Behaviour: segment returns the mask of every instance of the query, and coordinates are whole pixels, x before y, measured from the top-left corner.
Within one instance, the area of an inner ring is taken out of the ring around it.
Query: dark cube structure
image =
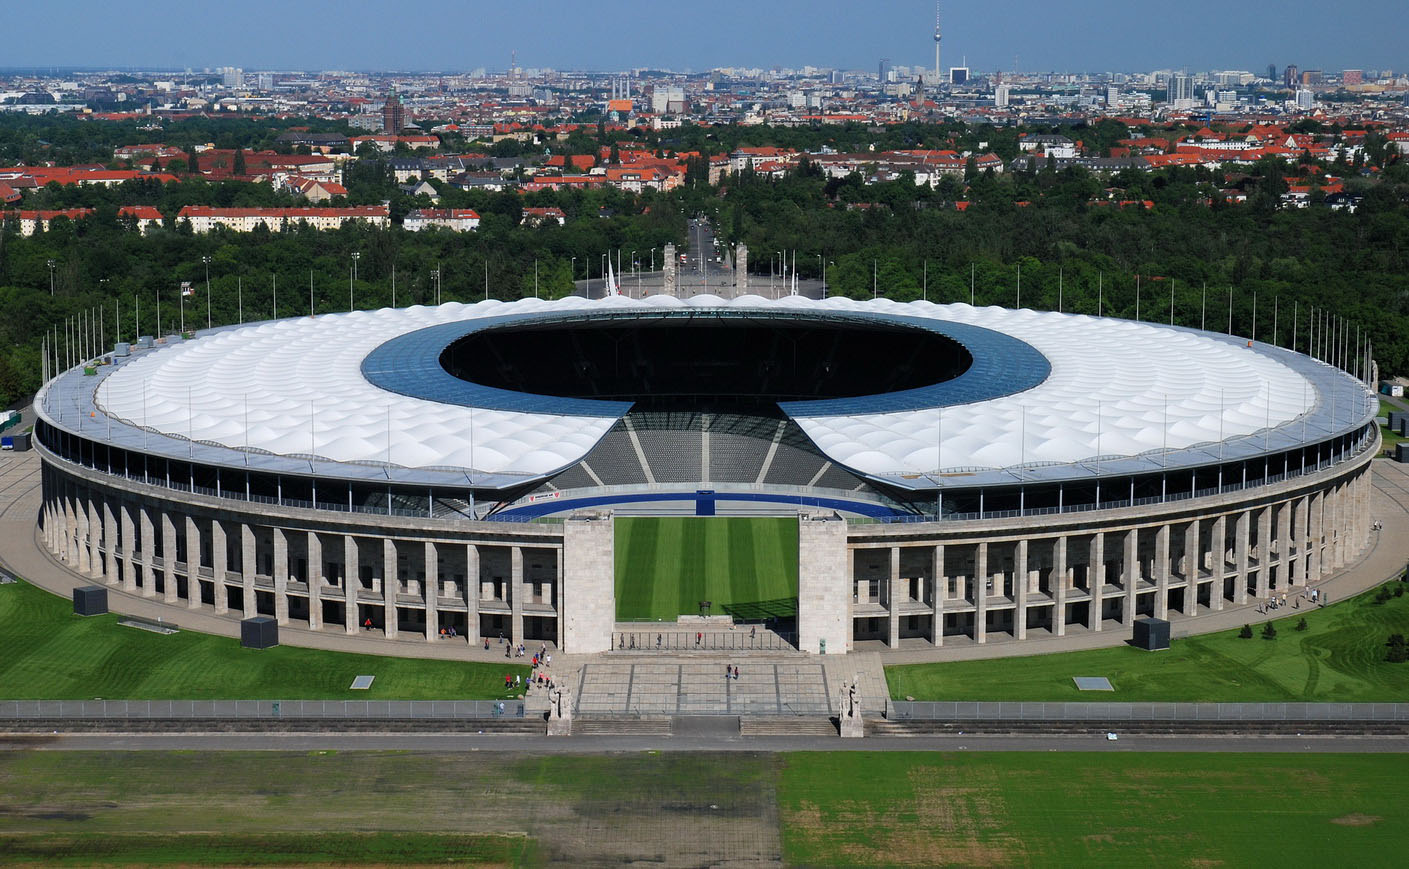
[[[278,625],[275,618],[268,616],[259,616],[241,620],[241,647],[256,649],[263,649],[278,646]]]
[[[83,616],[99,615],[108,613],[108,601],[107,588],[100,586],[86,586],[74,588],[73,593],[73,606],[75,614]]]
[[[1166,620],[1146,617],[1135,620],[1134,624],[1133,643],[1137,648],[1148,650],[1165,650],[1170,648],[1170,623]]]

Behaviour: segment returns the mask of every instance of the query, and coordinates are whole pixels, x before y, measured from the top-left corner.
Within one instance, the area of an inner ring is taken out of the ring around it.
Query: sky
[[[7,35],[0,43],[0,68],[34,66],[292,69],[405,70],[504,70],[515,50],[520,67],[610,71],[644,67],[699,71],[717,67],[835,67],[873,71],[883,56],[897,65],[933,66],[933,0],[719,0],[672,3],[667,0],[520,0],[516,2],[474,2],[447,0],[128,0],[12,0],[2,8]],[[1302,69],[1409,69],[1409,3],[1404,0],[1290,0],[1260,4],[1205,0],[1154,3],[1147,0],[1005,0],[999,3],[945,3],[942,66],[968,65],[977,73],[1004,70],[1072,72],[1239,69],[1263,72],[1269,64],[1296,64]]]

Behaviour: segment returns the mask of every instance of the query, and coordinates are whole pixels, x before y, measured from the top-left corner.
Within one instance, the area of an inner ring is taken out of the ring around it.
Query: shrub
[[[1295,626],[1295,631],[1304,631],[1308,629],[1308,625],[1305,617],[1301,617]]]
[[[1268,622],[1264,626],[1261,633],[1262,638],[1268,640],[1275,639],[1277,635],[1277,631],[1272,623]]]
[[[1403,663],[1409,660],[1409,647],[1403,634],[1398,633],[1390,635],[1387,643],[1388,649],[1386,657],[1386,662],[1397,663]]]
[[[1382,605],[1393,597],[1393,593],[1388,586],[1383,585],[1378,588],[1373,601],[1377,605]]]
[[[1238,635],[1240,638],[1247,639],[1253,637],[1253,631],[1250,625],[1245,624],[1241,629]]]

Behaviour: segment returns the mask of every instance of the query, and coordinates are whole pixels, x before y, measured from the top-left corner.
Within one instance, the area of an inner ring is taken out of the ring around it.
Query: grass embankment
[[[699,601],[711,600],[713,614],[729,613],[748,619],[795,614],[798,577],[798,524],[796,518],[640,518],[617,518],[615,528],[617,618],[624,620],[675,620],[680,614],[699,614]]]
[[[1401,864],[1409,804],[1399,797],[1409,767],[1409,754],[1311,754],[817,752],[793,754],[654,752],[583,756],[372,752],[104,752],[0,751],[0,845],[7,865],[316,864],[684,865],[921,866],[1388,866]]]
[[[992,701],[1321,702],[1409,702],[1409,663],[1386,663],[1386,640],[1391,633],[1409,634],[1409,593],[1377,605],[1373,591],[1322,609],[1304,607],[1274,621],[1276,639],[1263,639],[1258,625],[1252,639],[1241,639],[1236,630],[1174,640],[1170,651],[1146,652],[1128,646],[1036,656],[886,667],[889,686],[893,699]],[[1116,690],[1112,693],[1078,692],[1071,678],[1077,676],[1107,676]],[[1293,629],[1303,616],[1308,624],[1305,632]]]
[[[0,589],[0,699],[398,699],[488,699],[504,697],[503,680],[505,672],[527,674],[529,668],[504,664],[411,659],[343,653],[282,646],[265,650],[243,649],[236,639],[186,631],[165,635],[117,625],[118,615],[83,617],[73,615],[71,602],[20,581]],[[353,678],[364,673],[376,677],[371,690],[349,691]]]

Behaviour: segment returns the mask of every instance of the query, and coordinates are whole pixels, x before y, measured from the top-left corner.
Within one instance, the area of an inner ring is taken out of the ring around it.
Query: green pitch
[[[679,614],[698,614],[700,600],[711,600],[714,614],[732,613],[744,618],[795,615],[798,583],[798,524],[796,518],[640,517],[615,519],[615,590],[619,620],[675,620]]]

